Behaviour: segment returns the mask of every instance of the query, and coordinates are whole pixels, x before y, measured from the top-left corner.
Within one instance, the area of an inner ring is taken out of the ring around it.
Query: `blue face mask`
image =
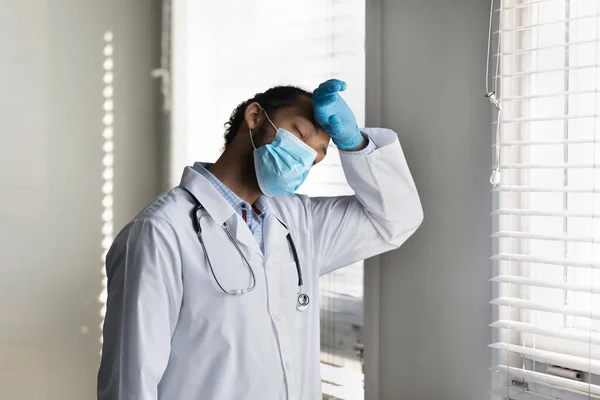
[[[264,114],[276,131],[273,142],[256,148],[254,144],[251,131],[250,136],[254,151],[254,162],[258,184],[262,193],[268,197],[283,196],[292,196],[305,180],[316,158],[317,152],[290,132],[282,128],[276,128],[266,113]]]

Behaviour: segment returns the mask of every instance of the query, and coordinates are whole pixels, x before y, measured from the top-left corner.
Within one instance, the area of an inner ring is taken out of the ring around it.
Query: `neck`
[[[257,183],[252,162],[252,151],[249,156],[233,146],[227,149],[210,169],[211,173],[238,196],[251,205],[260,197],[261,193]]]

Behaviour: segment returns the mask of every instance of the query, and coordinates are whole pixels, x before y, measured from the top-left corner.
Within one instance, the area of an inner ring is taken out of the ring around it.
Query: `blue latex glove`
[[[331,79],[323,83],[314,91],[312,96],[314,113],[316,121],[331,137],[335,145],[341,149],[353,149],[362,144],[363,137],[357,125],[355,116],[348,105],[338,92],[346,90],[346,83],[337,79]]]

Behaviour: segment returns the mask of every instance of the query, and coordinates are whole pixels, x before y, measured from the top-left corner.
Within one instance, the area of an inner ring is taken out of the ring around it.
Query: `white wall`
[[[367,359],[367,367],[378,372],[378,397],[367,380],[367,398],[387,400],[412,399],[478,400],[487,398],[490,387],[490,352],[486,346],[490,342],[492,310],[488,303],[491,298],[491,264],[488,259],[491,253],[491,198],[488,180],[491,161],[491,109],[484,99],[485,61],[489,0],[376,0],[368,2],[367,51],[367,123],[379,123],[398,132],[421,197],[426,219],[415,235],[400,249],[379,257],[380,271],[366,273],[366,312],[378,304],[380,313],[377,326],[370,329],[378,331],[378,364]],[[378,281],[373,284],[372,278],[378,274]]]
[[[3,78],[0,106],[0,332],[0,399],[81,400],[94,398],[99,354],[100,319],[98,297],[101,287],[102,142],[103,34],[112,29],[115,40],[115,230],[156,194],[158,171],[156,163],[156,83],[149,78],[150,69],[157,65],[157,1],[88,1],[0,0],[0,73]]]

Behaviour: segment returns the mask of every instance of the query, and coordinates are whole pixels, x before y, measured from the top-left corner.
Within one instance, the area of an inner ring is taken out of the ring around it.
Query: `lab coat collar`
[[[249,204],[230,189],[209,171],[214,164],[197,162],[192,166],[192,169],[199,173],[208,180],[229,203],[233,207],[235,211],[239,213],[238,207],[247,206],[259,214],[265,213],[268,204],[264,201],[265,197],[261,195],[253,205]]]
[[[189,166],[184,169],[180,185],[184,188],[188,190],[204,208],[214,221],[220,226],[224,223],[236,212],[230,204],[206,178]]]
[[[180,185],[188,190],[204,208],[214,221],[219,225],[227,222],[231,232],[238,241],[262,257],[264,256],[255,238],[252,234],[249,228],[231,205],[219,192],[210,181],[189,166],[184,169]],[[265,245],[265,253],[269,253],[273,251],[274,240],[279,240],[278,236],[283,236],[287,235],[288,231],[284,222],[274,211],[267,197],[262,196],[260,207],[265,211],[264,220],[263,238]]]

